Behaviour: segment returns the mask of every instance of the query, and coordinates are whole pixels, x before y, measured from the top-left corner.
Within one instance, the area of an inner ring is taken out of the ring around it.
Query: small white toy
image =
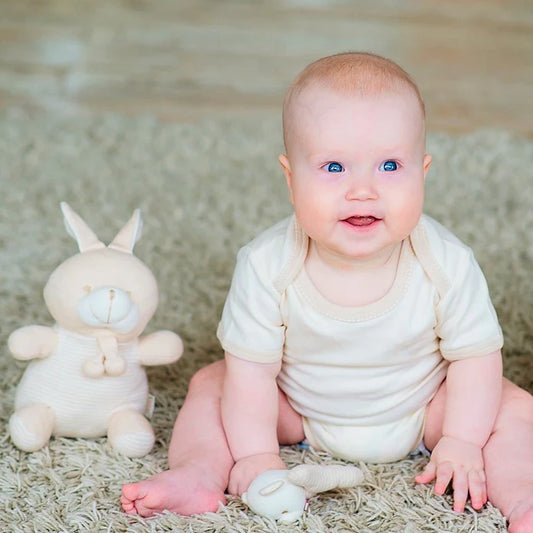
[[[242,495],[242,500],[246,504],[256,513],[271,519],[278,520],[282,523],[289,523],[297,520],[302,514],[306,504],[306,495],[303,487],[291,483],[288,479],[289,470],[269,470],[264,472],[254,479],[250,485],[247,492]]]
[[[298,520],[304,512],[308,498],[318,493],[337,488],[348,488],[353,487],[361,483],[363,479],[362,471],[354,466],[332,465],[316,465],[302,464],[290,470],[272,470],[266,471],[256,477],[242,497],[243,502],[249,506],[255,513],[278,521],[285,524]]]
[[[183,345],[179,336],[170,331],[160,331],[138,338],[156,310],[158,302],[157,283],[150,269],[132,253],[142,229],[142,220],[138,208],[110,245],[105,246],[79,216],[64,201],[61,205],[68,232],[76,239],[80,252],[66,260],[53,271],[44,289],[44,299],[50,313],[56,322],[54,327],[31,325],[15,330],[8,339],[8,348],[16,359],[31,360],[16,390],[15,411],[9,422],[11,438],[16,446],[25,451],[35,451],[46,445],[52,435],[59,436],[92,438],[107,435],[112,447],[126,456],[139,457],[151,451],[155,438],[151,425],[144,415],[147,410],[148,384],[145,371],[141,365],[156,365],[176,362],[183,354]]]

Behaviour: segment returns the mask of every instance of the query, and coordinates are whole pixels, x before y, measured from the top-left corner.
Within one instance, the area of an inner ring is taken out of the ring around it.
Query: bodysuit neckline
[[[315,310],[333,319],[351,322],[358,322],[370,320],[380,317],[390,311],[404,296],[408,288],[415,257],[409,238],[402,242],[396,274],[391,288],[378,300],[362,306],[345,306],[334,303],[327,299],[316,287],[308,275],[303,260],[294,279],[293,285],[298,294]],[[305,246],[306,253],[309,245],[309,239],[306,235],[305,243],[300,240],[300,246]],[[301,251],[296,255],[300,257],[303,255]]]

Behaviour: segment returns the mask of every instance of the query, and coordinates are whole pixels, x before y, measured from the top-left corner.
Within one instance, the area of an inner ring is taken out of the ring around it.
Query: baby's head
[[[424,182],[432,158],[425,152],[425,109],[419,90],[408,74],[392,61],[368,53],[345,53],[324,58],[312,63],[299,74],[288,91],[283,107],[283,126],[286,154],[279,157],[288,183],[296,215],[307,234],[319,244],[335,247],[333,233],[338,233],[338,226],[349,230],[347,236],[340,232],[339,238],[348,241],[336,252],[353,256],[368,255],[401,241],[413,230],[422,213]]]
[[[302,97],[321,91],[336,94],[340,97],[367,98],[373,98],[388,94],[411,99],[419,112],[419,119],[425,135],[425,107],[419,89],[408,73],[391,60],[373,54],[361,52],[349,52],[325,57],[310,64],[298,75],[291,85],[286,95],[283,106],[283,132],[286,151],[290,152],[291,140],[298,132],[299,112],[306,112],[306,101],[302,102]]]

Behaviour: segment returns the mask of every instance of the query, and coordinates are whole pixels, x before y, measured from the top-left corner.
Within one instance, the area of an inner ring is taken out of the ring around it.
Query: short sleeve
[[[454,271],[449,289],[437,305],[437,317],[438,321],[436,332],[440,339],[440,349],[444,358],[451,361],[470,357],[487,355],[501,348],[503,344],[503,337],[496,313],[490,298],[486,280],[470,249],[462,249],[454,265]]]
[[[282,359],[285,334],[285,328],[282,322],[280,307],[281,295],[274,287],[269,275],[265,259],[261,256],[254,256],[248,247],[244,247],[239,252],[230,290],[227,297],[217,332],[217,336],[224,350],[239,358],[257,362],[268,363],[277,361]]]

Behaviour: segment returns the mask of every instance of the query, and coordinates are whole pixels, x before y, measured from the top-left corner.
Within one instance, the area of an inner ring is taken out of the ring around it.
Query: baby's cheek
[[[408,236],[416,226],[418,223],[422,214],[423,206],[423,197],[421,197],[415,201],[415,198],[409,198],[395,209],[394,223],[398,232],[404,235],[404,238]]]

